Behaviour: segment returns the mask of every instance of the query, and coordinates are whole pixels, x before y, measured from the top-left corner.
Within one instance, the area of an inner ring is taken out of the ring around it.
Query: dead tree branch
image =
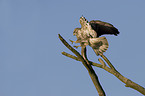
[[[120,74],[111,63],[107,58],[106,56],[102,55],[100,56],[106,61],[109,66],[109,68],[104,61],[100,58],[99,57],[99,61],[101,64],[96,63],[89,61],[91,65],[101,68],[114,75],[115,76],[121,81],[127,85],[124,86],[129,87],[136,90],[142,94],[145,95],[145,88],[141,86],[127,78]],[[62,54],[66,56],[76,60],[79,61],[81,60],[79,58],[69,54],[65,52],[62,52]]]
[[[101,56],[107,63],[110,67],[111,68],[107,67],[104,67],[103,69],[114,75],[121,81],[127,85],[124,86],[132,88],[136,90],[144,95],[145,95],[145,88],[139,85],[127,78],[120,74],[111,63],[107,58],[106,56],[102,55]],[[100,63],[102,64],[101,61]]]
[[[86,69],[87,69],[90,76],[95,86],[97,91],[98,91],[99,96],[106,96],[104,91],[98,79],[98,77],[92,67],[90,62],[87,62],[86,58],[85,58],[78,53],[80,52],[78,52],[67,43],[59,33],[59,38],[66,47],[74,53],[77,57],[70,55],[69,56],[68,54],[63,52],[62,54],[64,55],[68,55],[68,56],[76,60],[78,60],[82,62]],[[84,54],[85,57],[86,55],[86,53],[82,53]],[[84,51],[87,49],[83,49]]]

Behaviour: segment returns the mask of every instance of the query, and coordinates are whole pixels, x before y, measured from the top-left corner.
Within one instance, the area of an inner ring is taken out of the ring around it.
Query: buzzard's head
[[[76,35],[74,36],[78,35],[78,34],[81,29],[82,28],[75,28],[73,32],[73,35]]]

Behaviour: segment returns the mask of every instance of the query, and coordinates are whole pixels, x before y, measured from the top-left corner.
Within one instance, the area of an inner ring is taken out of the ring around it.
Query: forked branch
[[[88,61],[84,60],[88,57],[86,57],[86,53],[84,54],[85,58],[84,58],[73,48],[59,35],[60,40],[62,41],[65,46],[73,52],[76,56],[74,56],[65,52],[62,52],[62,54],[75,60],[80,61],[81,61],[88,71],[92,80],[99,94],[99,95],[99,96],[105,96],[105,93],[104,92],[98,80],[98,78],[93,69],[91,66],[92,65],[103,69],[117,77],[119,80],[126,84],[126,85],[124,86],[129,87],[136,90],[142,94],[145,95],[145,88],[134,82],[120,74],[111,63],[105,55],[100,54],[100,55],[104,60],[104,61],[100,58],[99,57],[99,62],[102,64],[95,63],[91,61],[87,60]],[[98,83],[96,85],[94,82],[94,81]],[[103,93],[104,95],[100,95],[101,94]],[[93,73],[93,75],[91,74],[89,73]],[[98,91],[98,89],[99,89],[101,90]],[[105,60],[106,62],[106,63],[104,62]],[[108,66],[106,64],[107,62]],[[91,76],[96,76],[94,77]],[[97,78],[95,79],[92,78]],[[87,64],[88,63],[90,64]]]
[[[59,35],[59,38],[66,47],[74,53],[77,57],[70,55],[67,54],[63,52],[62,54],[65,55],[67,55],[76,60],[78,60],[82,62],[86,69],[87,69],[90,76],[95,86],[97,91],[98,91],[99,96],[106,96],[104,91],[98,79],[98,77],[93,69],[91,65],[91,64],[92,63],[88,64],[90,62],[86,62],[88,61],[84,59],[87,59],[85,58],[78,53],[80,52],[78,52],[73,48],[63,39],[61,35]],[[85,56],[85,53],[84,54]]]

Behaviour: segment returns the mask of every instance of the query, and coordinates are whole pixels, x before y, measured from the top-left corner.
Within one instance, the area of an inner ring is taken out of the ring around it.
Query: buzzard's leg
[[[81,42],[78,40],[73,42],[78,43],[82,44],[81,45],[75,46],[73,46],[77,48],[80,47],[84,47],[84,48],[88,45],[88,41],[84,40],[86,41],[81,41]]]

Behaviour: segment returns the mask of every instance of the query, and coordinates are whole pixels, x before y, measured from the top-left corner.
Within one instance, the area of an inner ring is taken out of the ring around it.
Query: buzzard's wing
[[[90,38],[89,41],[89,46],[91,46],[94,51],[98,57],[99,54],[102,54],[107,50],[109,45],[107,39],[104,37],[101,37],[97,38]]]
[[[118,36],[116,35],[120,33],[119,32],[118,29],[113,26],[112,24],[104,22],[97,20],[93,20],[89,22],[93,30],[95,30],[97,33],[97,37],[98,37],[105,34],[112,34]]]

